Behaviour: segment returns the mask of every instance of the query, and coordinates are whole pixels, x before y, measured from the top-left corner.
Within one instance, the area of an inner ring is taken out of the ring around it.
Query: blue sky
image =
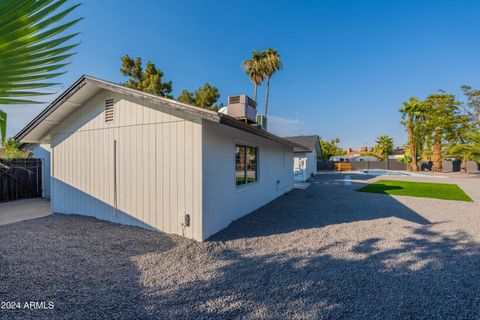
[[[62,91],[81,75],[87,74],[115,82],[124,81],[119,71],[121,56],[125,54],[154,62],[165,74],[165,79],[173,81],[174,94],[178,95],[182,89],[194,89],[207,82],[218,87],[221,93],[221,101],[225,103],[227,96],[243,93],[253,95],[253,87],[241,68],[242,61],[249,57],[253,49],[276,48],[280,53],[285,68],[272,78],[269,110],[270,118],[269,129],[280,135],[317,134],[327,139],[339,137],[344,147],[359,147],[364,144],[372,145],[377,135],[388,134],[394,138],[397,146],[406,142],[398,111],[404,101],[411,96],[423,97],[440,89],[459,94],[459,85],[468,84],[480,89],[480,1],[260,1],[95,1],[85,0],[82,6],[72,15],[86,18],[74,28],[81,32],[78,53],[66,69],[68,73],[57,80],[63,83],[56,91]],[[46,105],[3,107],[9,114],[9,135],[15,134]],[[259,88],[259,106],[263,110],[265,86]],[[53,96],[44,99],[47,103]]]

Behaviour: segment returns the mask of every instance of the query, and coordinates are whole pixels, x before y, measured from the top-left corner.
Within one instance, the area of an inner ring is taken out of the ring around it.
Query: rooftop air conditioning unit
[[[237,96],[228,96],[228,103],[227,114],[239,120],[244,121],[248,123],[256,123],[256,114],[257,112],[256,107],[256,103],[252,99],[245,95],[241,95]]]
[[[256,121],[258,128],[265,130],[267,130],[267,118],[262,114],[257,114],[256,117]]]

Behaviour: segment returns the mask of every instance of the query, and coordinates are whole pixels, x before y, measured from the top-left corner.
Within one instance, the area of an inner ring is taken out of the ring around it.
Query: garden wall
[[[407,170],[406,165],[396,160],[390,159],[387,161],[353,161],[349,162],[351,166],[351,170],[358,171],[371,169],[392,170]],[[335,161],[326,161],[318,160],[317,163],[317,170],[335,170]]]

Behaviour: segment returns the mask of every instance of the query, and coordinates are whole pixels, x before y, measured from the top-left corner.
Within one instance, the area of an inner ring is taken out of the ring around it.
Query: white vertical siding
[[[52,203],[53,211],[60,213],[89,215],[105,220],[126,224],[135,225],[181,235],[198,240],[202,240],[201,200],[202,196],[201,185],[202,137],[201,120],[196,117],[158,105],[105,91],[103,90],[65,120],[52,131],[52,146],[54,157],[52,166],[53,190]],[[115,98],[114,122],[104,123],[104,99]],[[117,140],[117,211],[114,207],[114,151],[114,140]],[[191,227],[182,228],[184,212],[191,214]]]
[[[292,148],[280,144],[240,130],[206,121],[203,121],[203,130],[202,134],[203,150],[203,240],[227,226],[234,220],[257,209],[293,188],[293,152]],[[239,143],[258,147],[258,182],[237,187],[235,176],[235,145]]]

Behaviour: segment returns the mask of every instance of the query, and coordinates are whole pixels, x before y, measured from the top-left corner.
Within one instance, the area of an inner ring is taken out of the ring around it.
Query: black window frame
[[[259,148],[256,146],[246,145],[248,144],[235,143],[235,183],[236,187],[240,187],[252,184],[258,182],[259,178],[259,170],[258,166],[259,160]],[[251,167],[252,163],[249,163],[248,155],[250,150],[254,149],[254,164],[253,162],[254,169],[255,175],[253,178],[248,176],[249,168]],[[243,175],[239,178],[239,172],[238,168],[242,165],[239,160],[239,154],[243,159]],[[240,150],[243,149],[244,149],[243,154]]]

